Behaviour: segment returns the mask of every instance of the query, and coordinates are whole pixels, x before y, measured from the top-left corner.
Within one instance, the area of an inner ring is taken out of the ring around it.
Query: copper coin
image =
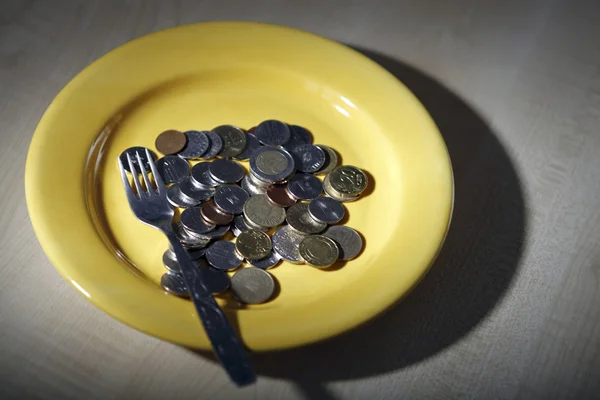
[[[175,154],[182,150],[186,146],[187,142],[187,137],[182,132],[175,130],[166,130],[157,137],[155,142],[155,146],[157,150],[165,155],[170,155]]]
[[[270,185],[267,189],[266,194],[268,201],[274,205],[281,207],[289,207],[295,204],[296,200],[292,198],[289,194],[287,190],[287,185]]]
[[[203,218],[210,223],[218,225],[226,225],[232,222],[234,215],[220,211],[212,200],[202,205],[200,213]]]

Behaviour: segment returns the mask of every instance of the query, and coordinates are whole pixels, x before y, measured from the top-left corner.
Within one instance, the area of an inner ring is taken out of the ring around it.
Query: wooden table
[[[282,399],[503,398],[600,398],[600,9],[598,1],[370,1],[143,1],[14,1],[0,3],[0,156],[2,161],[0,203],[2,265],[0,269],[0,370],[2,398]],[[261,376],[256,385],[240,390],[233,387],[217,365],[195,353],[132,330],[93,307],[63,280],[45,257],[30,226],[24,197],[23,172],[30,138],[44,110],[62,87],[81,69],[111,49],[147,33],[180,24],[222,19],[262,21],[294,26],[350,44],[395,74],[421,99],[441,129],[454,162],[457,194],[454,224],[438,261],[421,285],[402,303],[379,319],[340,338],[305,349],[255,357]]]

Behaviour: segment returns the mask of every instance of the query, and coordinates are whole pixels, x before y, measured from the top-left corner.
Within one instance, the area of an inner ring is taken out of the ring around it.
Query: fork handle
[[[180,267],[183,278],[206,333],[212,345],[213,350],[221,364],[227,372],[233,382],[240,386],[251,384],[257,379],[247,353],[228,320],[226,316],[202,281],[201,277],[187,252],[180,243],[173,230],[168,228],[163,231],[170,241]]]

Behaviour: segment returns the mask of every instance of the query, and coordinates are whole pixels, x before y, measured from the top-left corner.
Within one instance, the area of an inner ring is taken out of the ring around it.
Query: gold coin
[[[368,182],[368,179],[365,173],[360,169],[353,166],[341,166],[332,170],[328,175],[330,184],[333,189],[343,194],[350,195],[358,195],[365,190]]]
[[[241,256],[250,261],[254,261],[262,259],[268,256],[271,252],[272,244],[269,235],[262,231],[250,229],[241,233],[237,238],[236,243],[236,250]]]
[[[283,223],[285,219],[285,210],[284,208],[272,205],[267,199],[266,195],[256,195],[247,200],[243,208],[244,215],[249,222],[260,227],[274,227]]]
[[[339,249],[336,243],[330,238],[320,235],[312,235],[306,237],[300,242],[299,249],[300,256],[310,265],[319,268],[325,268],[333,264],[339,257]]]

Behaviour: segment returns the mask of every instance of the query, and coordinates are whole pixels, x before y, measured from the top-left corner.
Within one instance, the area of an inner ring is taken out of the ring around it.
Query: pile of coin
[[[339,260],[349,260],[357,256],[363,248],[362,236],[352,228],[338,224],[344,217],[346,212],[342,202],[357,200],[367,187],[367,175],[356,166],[338,166],[338,155],[331,147],[312,144],[312,134],[302,127],[275,120],[268,120],[247,131],[232,125],[219,126],[210,131],[164,131],[156,138],[155,147],[165,156],[157,160],[154,152],[150,153],[164,182],[168,185],[167,197],[172,206],[182,209],[179,220],[173,224],[176,235],[201,272],[207,288],[216,294],[231,289],[237,299],[246,304],[262,303],[271,298],[275,290],[275,279],[266,270],[277,265],[282,259],[295,264],[306,264],[318,268],[327,268]],[[166,291],[182,297],[188,296],[174,252],[169,248],[162,257],[167,271],[160,280]],[[142,163],[149,163],[142,148],[134,147],[124,151],[120,158],[127,160],[127,154],[140,154]],[[249,161],[249,173],[238,161]],[[236,238],[235,242],[227,239],[230,231]],[[251,267],[238,269],[245,261]],[[324,175],[323,182],[315,175]]]

